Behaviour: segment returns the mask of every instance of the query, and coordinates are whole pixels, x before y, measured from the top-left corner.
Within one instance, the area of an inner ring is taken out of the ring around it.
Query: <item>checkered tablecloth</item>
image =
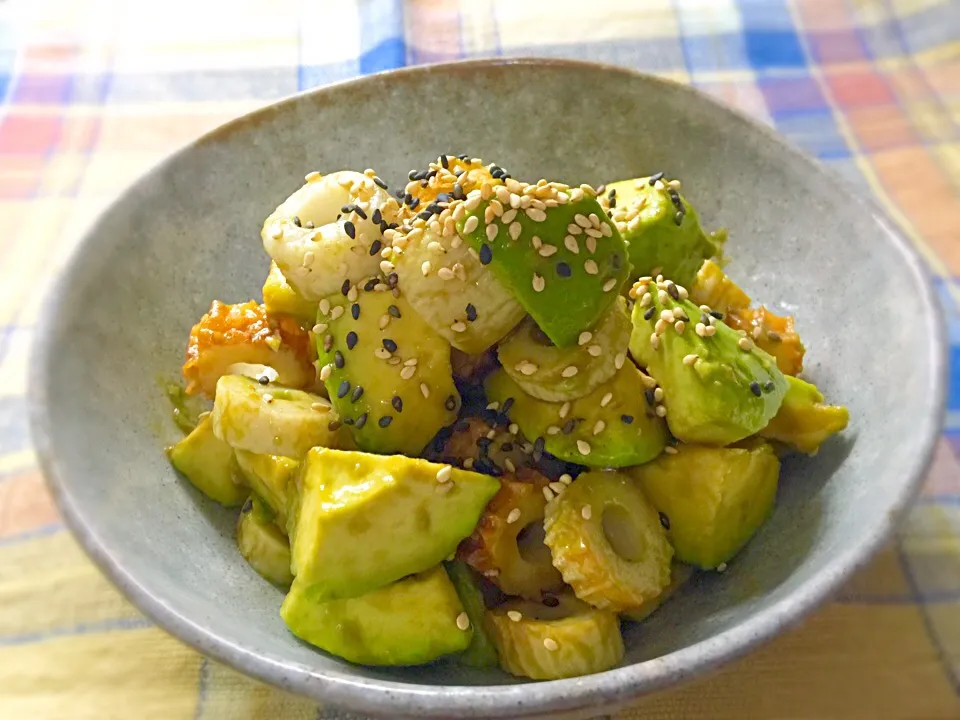
[[[333,711],[253,682],[194,653],[141,617],[93,568],[65,529],[38,473],[27,429],[25,395],[31,333],[36,323],[41,288],[85,227],[122,187],[169,151],[228,119],[280,97],[319,84],[403,65],[500,54],[586,58],[624,65],[693,84],[771,125],[831,167],[876,196],[919,248],[935,275],[949,321],[952,353],[960,356],[960,317],[952,279],[960,270],[960,0],[407,0],[237,0],[231,3],[175,0],[153,3],[116,0],[0,0],[0,654],[0,718],[327,718]],[[955,368],[950,387],[948,426],[922,497],[893,544],[806,623],[741,661],[703,678],[645,699],[617,718],[960,718],[960,372]]]

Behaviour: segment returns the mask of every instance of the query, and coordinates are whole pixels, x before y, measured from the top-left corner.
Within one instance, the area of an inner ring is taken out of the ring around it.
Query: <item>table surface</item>
[[[200,0],[136,3],[117,0],[0,0],[0,418],[0,718],[127,718],[210,718],[345,717],[262,685],[199,656],[143,619],[95,570],[66,531],[38,472],[27,429],[25,394],[30,342],[43,288],[82,231],[119,190],[166,153],[228,119],[298,90],[370,72],[412,64],[491,55],[537,55],[592,59],[633,67],[694,85],[765,122],[877,197],[922,252],[934,276],[949,323],[953,357],[960,351],[960,328],[953,277],[960,264],[960,0],[540,0],[341,1],[244,0],[224,5]],[[616,718],[960,718],[960,374],[954,369],[949,390],[950,415],[922,496],[893,543],[830,602],[802,625],[747,657],[697,681],[643,699]]]

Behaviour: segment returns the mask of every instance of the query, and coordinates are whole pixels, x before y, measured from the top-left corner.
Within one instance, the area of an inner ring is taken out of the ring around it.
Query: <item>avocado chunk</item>
[[[618,297],[592,329],[581,332],[576,347],[558,349],[531,318],[527,318],[498,347],[498,357],[508,375],[526,392],[536,398],[553,402],[569,400],[584,396],[615,374],[618,360],[622,362],[628,346],[632,327],[624,298]]]
[[[281,607],[281,616],[295,636],[321,649],[355,663],[379,666],[413,665],[427,663],[445,655],[462,651],[469,647],[474,633],[471,624],[461,630],[463,608],[457,593],[442,567],[435,567],[420,574],[413,575],[355,598],[317,602],[298,576]]]
[[[475,576],[467,565],[456,560],[445,565],[449,577],[455,587],[474,633],[470,643],[459,658],[467,666],[482,668],[497,667],[498,657],[495,645],[485,631],[484,624],[485,604]]]
[[[624,241],[595,198],[578,190],[555,192],[565,203],[543,209],[533,206],[513,209],[506,191],[507,205],[494,198],[480,204],[457,221],[457,230],[478,254],[481,263],[488,266],[499,281],[514,293],[518,301],[556,346],[574,347],[581,332],[593,327],[614,301],[627,278],[628,266]]]
[[[681,444],[676,454],[662,455],[655,461],[628,471],[660,514],[678,560],[705,569],[714,569],[731,560],[749,540],[771,513],[775,501],[780,463],[770,444],[759,442],[741,448],[717,448]]]
[[[470,535],[485,507],[500,487],[496,478],[444,465],[398,455],[388,456],[316,448],[310,451],[297,478],[298,510],[292,542],[294,567],[299,581],[316,601],[354,597],[440,563],[455,551],[460,540]]]
[[[316,317],[317,309],[317,302],[306,300],[291,286],[275,262],[271,262],[270,270],[262,289],[265,312],[269,315],[290,315],[308,327],[312,326]]]
[[[686,299],[687,290],[659,276],[656,281],[642,278],[629,292],[637,301],[633,310],[633,330],[630,343],[631,354],[661,386],[667,424],[675,437],[684,442],[718,445],[731,444],[757,432],[775,415],[786,392],[787,381],[771,356],[758,348],[751,339],[720,322],[708,312]]]
[[[253,453],[243,450],[236,450],[236,460],[243,477],[254,493],[266,503],[276,516],[276,521],[279,526],[285,528],[286,524],[291,481],[300,464],[288,457]]]
[[[644,602],[639,606],[620,612],[621,618],[635,622],[641,622],[645,620],[657,610],[685,584],[693,575],[694,571],[691,566],[674,560],[671,564],[671,577],[670,582],[660,594]]]
[[[169,450],[169,457],[173,466],[187,478],[196,488],[215,501],[228,507],[240,506],[249,493],[243,486],[233,449],[226,443],[215,436],[210,414],[202,416],[196,428]]]
[[[453,380],[450,344],[435,332],[421,319],[402,295],[397,297],[390,291],[366,290],[344,285],[345,291],[321,301],[317,325],[314,329],[318,339],[319,367],[331,402],[344,423],[350,428],[359,448],[368,452],[418,455],[439,430],[455,421],[460,405],[460,398]]]
[[[289,543],[286,536],[273,521],[275,514],[258,496],[251,496],[244,505],[237,525],[236,538],[239,551],[255,571],[271,583],[283,587],[289,587],[293,579],[290,567],[291,556]]]
[[[722,236],[706,234],[701,228],[697,212],[679,192],[661,175],[638,178],[607,184],[606,202],[611,204],[610,215],[627,245],[629,259],[632,266],[632,277],[661,273],[683,285],[691,285],[703,261],[720,253]]]
[[[787,376],[788,389],[780,409],[771,421],[758,434],[763,437],[784,443],[800,452],[812,455],[816,453],[821,445],[828,437],[845,429],[849,421],[849,412],[846,407],[823,404],[824,397],[815,385],[792,376]]]
[[[601,468],[622,467],[648,462],[662,451],[668,439],[664,422],[652,413],[645,400],[646,385],[640,371],[630,361],[622,361],[622,365],[613,377],[582,398],[562,403],[539,400],[526,394],[502,368],[489,376],[484,383],[487,395],[519,428],[527,438],[535,439],[534,446],[540,443],[547,452],[565,461]]]

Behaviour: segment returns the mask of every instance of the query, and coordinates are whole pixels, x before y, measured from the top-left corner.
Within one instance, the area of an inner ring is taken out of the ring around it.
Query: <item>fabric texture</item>
[[[44,286],[87,224],[127,183],[168,152],[228,119],[298,90],[375,71],[422,63],[494,55],[531,55],[592,59],[636,68],[690,83],[771,125],[837,172],[874,194],[919,248],[934,275],[949,326],[952,359],[960,362],[960,313],[953,279],[960,271],[960,0],[434,0],[362,0],[330,2],[245,0],[227,5],[194,0],[136,3],[119,0],[0,0],[0,539],[0,718],[322,718],[349,717],[255,682],[198,655],[148,622],[113,590],[72,541],[42,483],[28,435],[25,398],[29,345]],[[893,543],[830,602],[800,626],[740,661],[694,681],[640,700],[617,720],[675,718],[959,718],[960,699],[960,363],[955,363],[949,389],[949,420],[922,496]]]

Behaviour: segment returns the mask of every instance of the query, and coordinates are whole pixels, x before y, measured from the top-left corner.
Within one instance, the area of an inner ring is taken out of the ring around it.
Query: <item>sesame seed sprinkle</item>
[[[469,618],[466,612],[462,612],[457,616],[456,623],[459,630],[465,631],[470,628],[470,623]]]
[[[559,645],[556,640],[548,637],[543,640],[544,647],[550,651],[555,651],[559,650]]]
[[[567,416],[571,407],[571,403],[567,400],[561,407],[559,411],[559,417],[564,420]]]
[[[682,361],[685,365],[689,366],[693,366],[697,361],[699,359],[697,354],[689,354],[683,357]]]
[[[590,520],[592,516],[592,509],[590,505],[584,505],[581,509],[581,515],[584,520]]]
[[[608,392],[602,397],[600,404],[601,407],[606,407],[611,401],[613,397],[612,392]]]
[[[576,444],[579,453],[585,456],[589,455],[591,451],[591,446],[586,441],[582,440],[578,440]]]
[[[514,610],[509,610],[506,614],[509,619],[514,622],[520,622],[523,616],[521,612]]]
[[[551,502],[554,498],[554,494],[549,487],[542,487],[542,493],[547,502]]]
[[[512,524],[519,520],[522,514],[520,508],[513,508],[508,514],[506,520],[507,524]]]
[[[540,274],[534,273],[532,280],[532,287],[535,292],[542,292],[545,288],[545,280]]]
[[[602,347],[599,345],[590,345],[587,349],[588,354],[593,357],[599,357],[602,353]]]
[[[562,377],[567,378],[572,378],[578,374],[578,367],[571,365],[565,368],[561,373]]]
[[[449,465],[444,465],[441,469],[437,471],[436,476],[436,480],[441,483],[447,482],[451,479],[452,475],[452,467]]]
[[[429,398],[430,393],[429,386],[424,383],[420,383],[420,391],[424,398]]]

